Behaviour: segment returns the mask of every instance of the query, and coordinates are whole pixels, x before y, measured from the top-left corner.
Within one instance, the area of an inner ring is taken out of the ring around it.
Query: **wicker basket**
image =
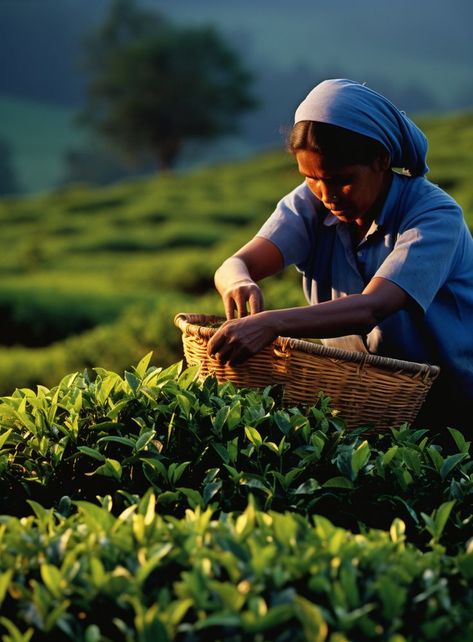
[[[269,385],[282,384],[284,389],[284,403],[307,405],[314,403],[320,390],[330,397],[332,408],[338,410],[349,428],[365,426],[377,431],[382,431],[405,422],[412,423],[419,411],[433,382],[440,372],[437,366],[397,360],[359,352],[351,352],[321,345],[303,340],[281,337],[239,366],[221,364],[207,353],[207,342],[224,320],[220,317],[187,313],[176,314],[174,323],[181,330],[185,358],[188,365],[201,364],[200,377],[204,378],[213,373],[219,382],[230,381],[242,387],[262,388]]]

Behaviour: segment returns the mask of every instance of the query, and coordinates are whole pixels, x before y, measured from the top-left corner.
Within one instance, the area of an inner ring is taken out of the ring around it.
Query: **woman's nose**
[[[322,188],[322,201],[325,203],[332,203],[336,201],[337,200],[337,196],[336,189],[332,186],[323,183]]]

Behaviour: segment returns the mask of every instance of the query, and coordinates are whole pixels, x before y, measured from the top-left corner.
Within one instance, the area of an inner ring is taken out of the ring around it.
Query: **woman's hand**
[[[263,297],[257,282],[264,278],[280,271],[283,267],[283,259],[281,253],[274,244],[264,238],[256,237],[235,254],[224,262],[215,273],[215,285],[222,298],[227,319],[240,318],[259,313],[263,310]]]
[[[232,365],[239,365],[268,345],[278,336],[271,323],[271,315],[267,312],[241,318],[229,320],[223,324],[212,338],[208,341],[208,354],[215,357],[222,363],[228,363]]]
[[[246,317],[249,314],[253,315],[263,310],[263,298],[262,293],[258,285],[251,279],[244,279],[244,280],[233,283],[223,292],[222,297],[226,318],[230,319]]]

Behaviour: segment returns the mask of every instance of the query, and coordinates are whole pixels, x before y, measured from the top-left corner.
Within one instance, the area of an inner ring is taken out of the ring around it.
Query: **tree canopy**
[[[238,56],[224,41],[213,27],[180,27],[173,25],[157,14],[139,9],[133,0],[115,0],[107,19],[93,39],[89,39],[88,66],[90,77],[87,103],[81,118],[82,122],[90,126],[132,157],[152,155],[161,168],[169,168],[174,164],[186,140],[211,139],[237,130],[237,117],[244,111],[255,107],[255,102],[250,93],[251,75],[243,66]]]

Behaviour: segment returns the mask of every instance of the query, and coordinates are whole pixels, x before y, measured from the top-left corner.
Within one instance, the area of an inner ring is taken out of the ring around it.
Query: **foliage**
[[[473,496],[473,466],[469,444],[457,430],[450,429],[451,439],[441,446],[427,430],[412,431],[403,426],[389,434],[365,436],[362,430],[347,432],[342,421],[331,409],[327,398],[309,409],[283,407],[278,399],[278,389],[259,391],[237,389],[231,384],[219,385],[212,377],[201,383],[195,380],[196,368],[184,370],[178,363],[165,370],[149,365],[151,353],[123,377],[97,367],[93,381],[87,373],[69,375],[55,388],[21,389],[1,401],[0,418],[3,433],[0,457],[1,499],[4,510],[20,515],[27,511],[26,501],[31,499],[48,506],[59,506],[63,498],[93,501],[99,487],[102,494],[112,495],[115,506],[122,507],[153,487],[160,511],[182,517],[186,508],[207,507],[226,512],[244,508],[251,494],[261,509],[325,515],[339,525],[354,531],[367,528],[387,529],[396,516],[404,519],[410,539],[420,546],[439,541],[445,529],[449,548],[460,547],[473,532],[473,520],[470,509]]]
[[[473,596],[471,583],[473,551],[469,550],[454,557],[444,556],[436,549],[425,555],[405,541],[402,520],[394,521],[389,532],[370,531],[356,536],[318,516],[313,523],[295,515],[256,511],[252,504],[240,515],[212,518],[212,510],[187,511],[185,519],[163,518],[156,513],[156,495],[148,493],[116,517],[110,513],[110,498],[104,498],[102,507],[82,501],[76,502],[77,513],[69,517],[32,503],[35,516],[21,519],[10,517],[3,518],[0,546],[0,598],[3,602],[1,624],[7,633],[3,638],[8,642],[33,639],[77,640],[191,642],[210,639],[237,642],[249,640],[339,642],[357,639],[396,642],[437,640],[444,635],[457,642],[471,640]]]
[[[362,434],[362,428],[348,433],[325,397],[310,409],[282,407],[277,388],[254,391],[219,384],[211,377],[199,383],[196,368],[184,369],[179,362],[167,369],[150,366],[151,353],[122,376],[104,369],[68,375],[55,388],[19,389],[0,401],[0,493],[4,513],[0,518],[0,628],[4,642],[58,640],[117,642],[180,641],[281,642],[294,641],[343,642],[374,639],[384,642],[425,642],[447,636],[454,642],[472,640],[473,564],[471,503],[473,476],[470,444],[460,432],[450,429],[450,440],[440,447],[434,436],[402,426],[384,435]]]
[[[96,46],[89,55],[91,79],[89,87],[89,101],[80,119],[132,156],[139,157],[148,153],[159,162],[161,168],[166,169],[173,165],[185,141],[192,139],[204,140],[235,131],[236,116],[255,105],[248,91],[250,76],[241,64],[235,52],[229,48],[213,28],[191,27],[185,28],[174,26],[156,16],[153,21],[155,28],[151,29],[146,16],[133,0],[119,0],[110,7],[114,18],[107,18],[108,29],[103,28],[95,40]]]

